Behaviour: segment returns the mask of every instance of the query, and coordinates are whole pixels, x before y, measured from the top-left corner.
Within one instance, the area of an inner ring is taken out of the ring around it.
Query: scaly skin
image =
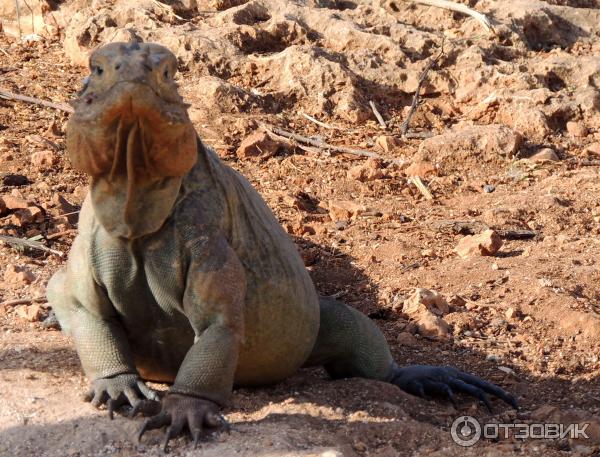
[[[157,414],[146,421],[139,435],[148,429],[170,425],[165,442],[187,428],[197,442],[203,428],[220,424],[218,409],[226,403],[234,385],[252,386],[276,383],[306,365],[323,365],[333,378],[357,376],[391,382],[416,395],[441,394],[453,400],[453,390],[473,394],[489,405],[485,391],[516,405],[512,397],[493,384],[451,368],[420,366],[399,368],[393,360],[383,335],[367,317],[342,303],[319,298],[295,246],[257,192],[243,177],[221,162],[215,154],[197,138],[173,79],[177,59],[160,45],[112,43],[96,51],[90,59],[91,74],[78,100],[68,127],[68,152],[75,167],[91,175],[91,190],[82,207],[78,233],[65,268],[54,275],[46,292],[64,331],[72,336],[84,370],[93,383],[88,398],[96,407],[106,403],[109,413],[129,402],[134,411]],[[155,395],[142,380],[166,381],[173,385],[158,409]]]

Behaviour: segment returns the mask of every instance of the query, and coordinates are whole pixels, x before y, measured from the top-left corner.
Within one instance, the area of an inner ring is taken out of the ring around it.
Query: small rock
[[[11,219],[12,222],[21,227],[31,224],[36,223],[40,223],[44,221],[44,214],[42,210],[37,207],[33,206],[27,208],[15,210]]]
[[[441,294],[433,290],[421,288],[417,288],[413,294],[409,298],[404,301],[402,312],[410,316],[419,313],[424,309],[436,315],[443,315],[449,313],[449,306],[447,302]]]
[[[419,334],[428,337],[442,339],[447,339],[449,331],[449,324],[439,316],[449,313],[449,307],[442,295],[437,292],[428,289],[418,288],[409,298],[404,301],[402,312],[408,315],[416,324]]]
[[[588,129],[583,123],[574,121],[569,121],[566,125],[567,132],[572,136],[576,138],[582,138],[588,135]]]
[[[506,311],[505,313],[505,317],[508,319],[512,319],[517,318],[521,315],[521,311],[517,308],[513,307],[509,307]]]
[[[496,188],[492,185],[487,184],[483,186],[483,189],[484,193],[490,193],[494,192]]]
[[[426,161],[415,161],[404,170],[405,175],[411,177],[418,176],[422,178],[429,174],[435,174],[436,170],[435,165],[430,162]]]
[[[10,210],[21,209],[25,209],[29,207],[29,203],[22,198],[11,195],[5,195],[0,198],[3,202],[5,207]]]
[[[415,319],[418,329],[419,334],[426,337],[444,340],[448,338],[449,330],[449,324],[442,318],[431,313],[423,313]]]
[[[600,142],[594,142],[596,143],[592,143],[585,147],[584,152],[588,157],[596,158],[600,157]]]
[[[402,142],[397,138],[389,135],[381,135],[376,138],[375,142],[382,150],[386,152],[390,152],[396,149]]]
[[[77,185],[73,191],[73,198],[74,196],[76,202],[81,203],[83,202],[89,190],[88,186],[85,186]]]
[[[417,347],[419,346],[419,342],[416,337],[412,334],[406,331],[404,332],[399,333],[396,339],[397,343],[403,346],[410,347]]]
[[[37,152],[32,154],[31,159],[32,164],[39,167],[44,168],[48,168],[54,166],[58,161],[58,156],[54,152],[49,150]]]
[[[480,234],[476,235],[467,236],[461,239],[455,249],[455,250],[461,258],[467,258],[475,256],[492,256],[496,254],[502,245],[502,240],[496,231],[489,229]]]
[[[353,167],[348,170],[347,175],[348,179],[354,179],[358,181],[363,182],[372,181],[377,179],[381,179],[384,175],[383,171],[381,169],[381,162],[375,159],[369,158],[364,164],[360,164]]]
[[[355,218],[362,213],[363,213],[367,210],[364,206],[352,201],[330,200],[328,206],[329,214],[332,220],[335,221],[346,220]]]
[[[467,300],[466,300],[462,297],[459,295],[453,295],[448,301],[449,305],[450,305],[456,308],[459,307],[463,307],[467,304]]]
[[[260,131],[251,134],[243,140],[236,152],[237,157],[241,159],[265,159],[275,155],[281,144],[273,140],[266,132]]]
[[[11,284],[29,284],[33,282],[36,278],[34,274],[31,271],[24,267],[8,264],[4,272],[4,282]]]
[[[528,158],[530,160],[538,162],[549,161],[559,161],[560,159],[554,150],[550,148],[543,148]]]
[[[354,443],[354,446],[353,446],[356,451],[362,453],[366,452],[368,448],[366,444],[360,441],[358,441]]]
[[[55,194],[53,198],[52,197],[52,202],[59,207],[62,214],[66,215],[67,220],[71,224],[77,224],[79,215],[80,206],[71,203],[60,194]]]
[[[41,321],[44,315],[44,311],[41,305],[35,303],[30,305],[22,305],[17,307],[15,311],[18,316],[28,321],[33,322]]]
[[[554,413],[559,409],[555,406],[546,404],[539,407],[535,410],[531,412],[531,419],[535,420],[542,421],[548,418],[552,414]]]

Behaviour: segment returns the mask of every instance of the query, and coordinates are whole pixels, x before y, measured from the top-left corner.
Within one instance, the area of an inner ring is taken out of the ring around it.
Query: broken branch
[[[436,57],[431,59],[424,69],[420,76],[418,81],[416,90],[414,95],[412,101],[409,111],[405,120],[402,124],[400,132],[403,137],[407,134],[410,122],[413,116],[416,111],[420,96],[421,87],[427,78],[428,74],[431,69],[438,61],[444,53],[444,41],[442,40],[441,48],[440,51]]]
[[[36,297],[32,298],[27,298],[8,300],[1,303],[0,304],[0,308],[3,307],[8,307],[22,305],[28,305],[35,302],[45,302],[47,298],[43,297]]]
[[[63,258],[63,253],[59,251],[49,248],[40,242],[31,240],[14,237],[6,235],[0,235],[0,241],[13,245],[18,246],[22,246],[47,252],[51,253],[59,257]]]
[[[387,128],[386,124],[382,116],[378,110],[374,102],[369,100],[369,104],[377,120],[382,128]]]
[[[327,129],[337,129],[337,127],[332,126],[321,121],[320,121],[313,117],[305,113],[300,113],[304,118],[318,125]]]
[[[473,18],[483,26],[487,32],[495,33],[490,21],[485,15],[470,8],[465,5],[447,0],[410,0],[416,3],[431,6],[458,12],[465,14]]]
[[[66,104],[47,101],[35,98],[14,93],[0,89],[0,98],[11,100],[15,100],[33,104],[35,104],[55,109],[65,111],[63,112],[73,113],[74,111],[72,107]]]
[[[336,152],[377,159],[385,162],[392,163],[402,166],[406,163],[403,160],[387,158],[371,151],[332,145],[321,140],[307,137],[275,127],[269,127],[265,126],[265,130],[270,134],[274,134],[297,142],[306,145],[321,149],[330,150]]]

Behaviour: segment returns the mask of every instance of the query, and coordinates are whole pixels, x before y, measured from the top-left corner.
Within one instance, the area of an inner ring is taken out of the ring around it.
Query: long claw
[[[202,430],[196,430],[192,433],[193,435],[193,439],[194,449],[197,449],[198,446],[200,441]]]
[[[116,408],[116,400],[115,400],[111,398],[107,401],[107,405],[108,413],[110,420],[114,420],[114,411]]]
[[[151,417],[145,420],[138,434],[137,438],[139,443],[144,433],[148,430],[156,429],[170,424],[171,418],[169,414],[165,412],[159,414]]]
[[[506,392],[501,388],[485,380],[473,375],[466,373],[459,373],[459,379],[477,387],[486,392],[495,396],[499,398],[516,409],[518,409],[518,404],[515,398],[511,395]]]
[[[476,386],[467,383],[459,379],[453,379],[449,381],[450,386],[453,387],[459,391],[466,393],[472,396],[477,398],[484,403],[489,412],[492,413],[492,408],[488,398],[486,394],[483,390]]]
[[[167,430],[163,446],[163,452],[168,453],[168,445],[169,441],[177,435],[176,431],[175,431],[174,427],[170,426]]]

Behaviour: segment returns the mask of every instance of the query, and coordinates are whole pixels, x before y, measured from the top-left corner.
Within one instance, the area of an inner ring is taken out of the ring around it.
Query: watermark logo
[[[481,437],[481,433],[482,431],[480,423],[474,418],[470,416],[461,416],[454,421],[451,427],[451,435],[454,442],[461,446],[466,447],[474,445]]]
[[[502,424],[504,423],[489,423],[481,424],[478,420],[471,416],[461,416],[453,421],[451,428],[451,436],[455,443],[461,446],[466,447],[473,446],[482,438],[495,440],[503,438],[506,439],[511,436],[516,439],[561,439],[567,437],[574,439],[587,439],[586,430],[590,423],[577,424],[535,423],[530,424],[520,423]]]

